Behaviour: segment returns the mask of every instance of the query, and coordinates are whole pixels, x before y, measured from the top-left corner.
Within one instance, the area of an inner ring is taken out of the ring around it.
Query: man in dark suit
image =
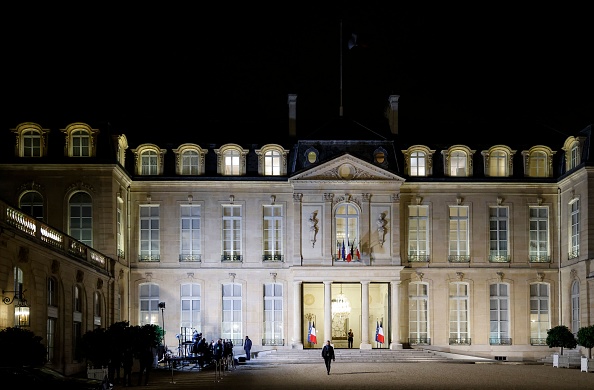
[[[328,375],[330,374],[331,362],[331,361],[335,361],[335,357],[334,350],[333,346],[330,344],[330,340],[327,340],[326,345],[323,347],[322,352],[322,357],[324,358],[325,366],[326,366]]]

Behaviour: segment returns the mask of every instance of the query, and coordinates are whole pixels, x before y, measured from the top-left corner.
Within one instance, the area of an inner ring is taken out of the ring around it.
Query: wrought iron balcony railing
[[[262,339],[262,345],[265,346],[284,346],[284,339]]]
[[[512,339],[503,337],[503,338],[490,337],[489,340],[489,344],[492,345],[512,345]]]
[[[490,255],[489,258],[489,262],[498,263],[507,263],[511,262],[511,256],[507,255]]]
[[[408,261],[411,262],[429,262],[430,258],[430,256],[428,255],[422,254],[424,255],[418,254],[408,254]]]
[[[221,255],[221,261],[224,262],[242,262],[242,255]]]
[[[180,254],[179,257],[179,262],[201,262],[201,254]]]
[[[155,254],[157,255],[139,255],[138,257],[138,261],[141,262],[159,262],[160,260],[160,254]]]
[[[470,261],[470,256],[468,255],[449,255],[448,257],[448,261],[452,263],[469,263]]]
[[[530,338],[530,344],[536,346],[543,346],[547,345],[546,342],[546,338]]]
[[[449,345],[471,345],[471,338],[449,338]]]
[[[426,337],[422,337],[420,338],[409,338],[409,344],[412,345],[431,345],[431,339]]]
[[[284,256],[282,255],[276,255],[266,254],[262,256],[262,261],[267,262],[284,262]]]
[[[550,260],[550,255],[530,255],[529,259],[530,263],[550,263],[551,259]]]
[[[574,259],[579,257],[579,250],[575,250],[568,253],[568,259]]]

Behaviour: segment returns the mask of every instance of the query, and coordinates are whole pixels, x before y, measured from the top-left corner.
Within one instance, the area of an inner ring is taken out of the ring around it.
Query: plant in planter
[[[577,346],[577,342],[573,334],[566,325],[560,325],[552,328],[547,331],[546,344],[550,347],[548,348],[559,347],[560,349],[560,355],[563,355],[563,349],[568,348],[572,349]]]
[[[580,328],[577,334],[577,343],[583,347],[588,349],[588,357],[581,357],[581,371],[584,372],[594,371],[594,360],[592,360],[592,349],[594,346],[594,324],[589,326]]]
[[[583,347],[588,349],[588,359],[592,359],[592,349],[594,346],[594,324],[589,326],[580,328],[577,334],[577,343]]]

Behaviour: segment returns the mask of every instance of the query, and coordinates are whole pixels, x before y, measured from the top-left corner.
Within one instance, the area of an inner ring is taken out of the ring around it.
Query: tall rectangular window
[[[182,175],[199,175],[199,157],[198,153],[194,150],[187,150],[182,153],[181,162],[181,171]]]
[[[160,217],[159,219],[160,210],[159,205],[141,205],[140,208],[140,250],[139,261],[160,261]]]
[[[449,255],[448,260],[452,262],[466,262],[470,260],[469,241],[469,210],[467,206],[449,206]]]
[[[429,260],[428,223],[428,206],[414,206],[409,206],[408,227],[408,255],[409,261],[420,261],[424,262]]]
[[[281,284],[278,283],[264,284],[264,345],[284,345],[283,328],[283,289]]]
[[[465,152],[459,151],[453,151],[450,156],[450,176],[457,176],[462,177],[467,176],[467,156]]]
[[[158,175],[158,158],[157,153],[153,150],[147,150],[142,153],[140,158],[141,168],[141,175]]]
[[[410,176],[426,176],[426,156],[424,152],[418,152],[416,151],[411,153],[410,158]]]
[[[92,237],[92,225],[93,221],[92,210],[92,201],[90,195],[84,192],[78,192],[71,196],[69,203],[69,235],[91,248],[93,246]]]
[[[264,156],[264,175],[280,175],[281,169],[281,154],[277,151],[273,150],[271,151],[267,151]]]
[[[449,344],[470,344],[469,315],[469,305],[468,284],[455,282],[457,283],[450,283],[449,288]]]
[[[576,279],[571,286],[571,331],[576,335],[581,326],[580,311],[580,287],[579,283]]]
[[[187,283],[181,285],[180,297],[181,301],[181,322],[180,326],[183,328],[194,329],[198,332],[202,332],[201,319],[201,297],[200,284],[194,283]]]
[[[89,134],[85,131],[80,130],[76,130],[71,133],[72,151],[72,157],[86,157],[90,156],[90,138]]]
[[[428,285],[425,283],[410,283],[408,288],[409,292],[409,344],[430,344],[428,325]]]
[[[282,243],[283,239],[283,209],[281,205],[265,205],[263,209],[264,218],[263,223],[263,260],[268,261],[283,261],[283,247]]]
[[[580,210],[579,199],[575,199],[574,201],[570,203],[570,246],[569,259],[577,258],[580,253]]]
[[[532,283],[530,287],[530,341],[532,345],[546,345],[547,330],[551,328],[550,317],[549,283]]]
[[[509,286],[504,283],[490,284],[490,332],[489,341],[491,345],[510,345],[511,343],[510,333],[509,304]]]
[[[508,156],[506,152],[502,151],[493,151],[489,156],[489,176],[496,177],[505,177],[508,175],[508,171],[507,167],[508,163]]]
[[[223,158],[224,162],[224,175],[238,175],[241,173],[240,168],[240,153],[236,150],[232,149],[224,152]]]
[[[201,207],[197,205],[181,205],[180,214],[180,261],[201,261]]]
[[[575,142],[572,146],[570,152],[570,162],[569,169],[572,169],[576,167],[580,164],[580,157],[579,152],[580,148],[579,147],[579,143]]]
[[[241,252],[242,222],[242,208],[238,205],[223,205],[222,211],[223,215],[222,232],[222,260],[229,261],[242,261]]]
[[[140,325],[142,326],[148,324],[159,325],[159,304],[160,292],[159,285],[154,283],[146,283],[139,286],[139,297],[140,319]]]
[[[531,262],[549,262],[550,258],[549,253],[549,235],[548,228],[549,224],[548,215],[548,207],[537,206],[531,206],[529,209],[529,256]]]
[[[510,255],[508,251],[508,235],[509,233],[508,228],[509,224],[508,215],[508,207],[497,206],[493,207],[489,207],[490,246],[489,259],[492,262],[510,262]]]
[[[22,135],[23,145],[23,157],[41,157],[41,136],[37,131],[28,131],[23,131]]]
[[[56,318],[48,317],[46,325],[46,355],[47,363],[50,364],[54,363],[55,341],[56,328],[57,320]]]
[[[125,258],[124,245],[124,232],[122,211],[121,204],[118,200],[117,205],[117,211],[116,209],[117,217],[116,225],[117,233],[117,256],[121,258]]]
[[[222,323],[221,337],[225,339],[231,339],[234,345],[242,345],[243,336],[242,335],[243,331],[242,326],[242,288],[240,284],[231,283],[222,285],[222,297],[223,299],[222,316],[223,314]]]

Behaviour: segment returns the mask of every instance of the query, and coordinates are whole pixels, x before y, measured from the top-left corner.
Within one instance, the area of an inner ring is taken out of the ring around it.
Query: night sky
[[[22,121],[57,121],[61,125],[77,121],[145,128],[172,124],[196,127],[201,123],[230,120],[279,120],[287,117],[287,94],[298,94],[298,120],[317,122],[338,116],[341,100],[345,116],[370,125],[382,119],[389,95],[400,95],[401,116],[405,122],[425,127],[458,122],[498,126],[512,123],[519,129],[527,123],[571,134],[594,122],[594,72],[591,59],[594,37],[591,14],[585,7],[524,8],[485,5],[480,9],[468,7],[438,9],[428,5],[405,9],[398,5],[362,6],[338,9],[327,6],[286,4],[277,8],[248,8],[185,6],[139,3],[138,8],[36,8],[30,4],[5,13],[2,38],[4,54],[2,92],[4,96],[2,124],[10,129]],[[357,47],[347,48],[353,33],[357,35]]]

